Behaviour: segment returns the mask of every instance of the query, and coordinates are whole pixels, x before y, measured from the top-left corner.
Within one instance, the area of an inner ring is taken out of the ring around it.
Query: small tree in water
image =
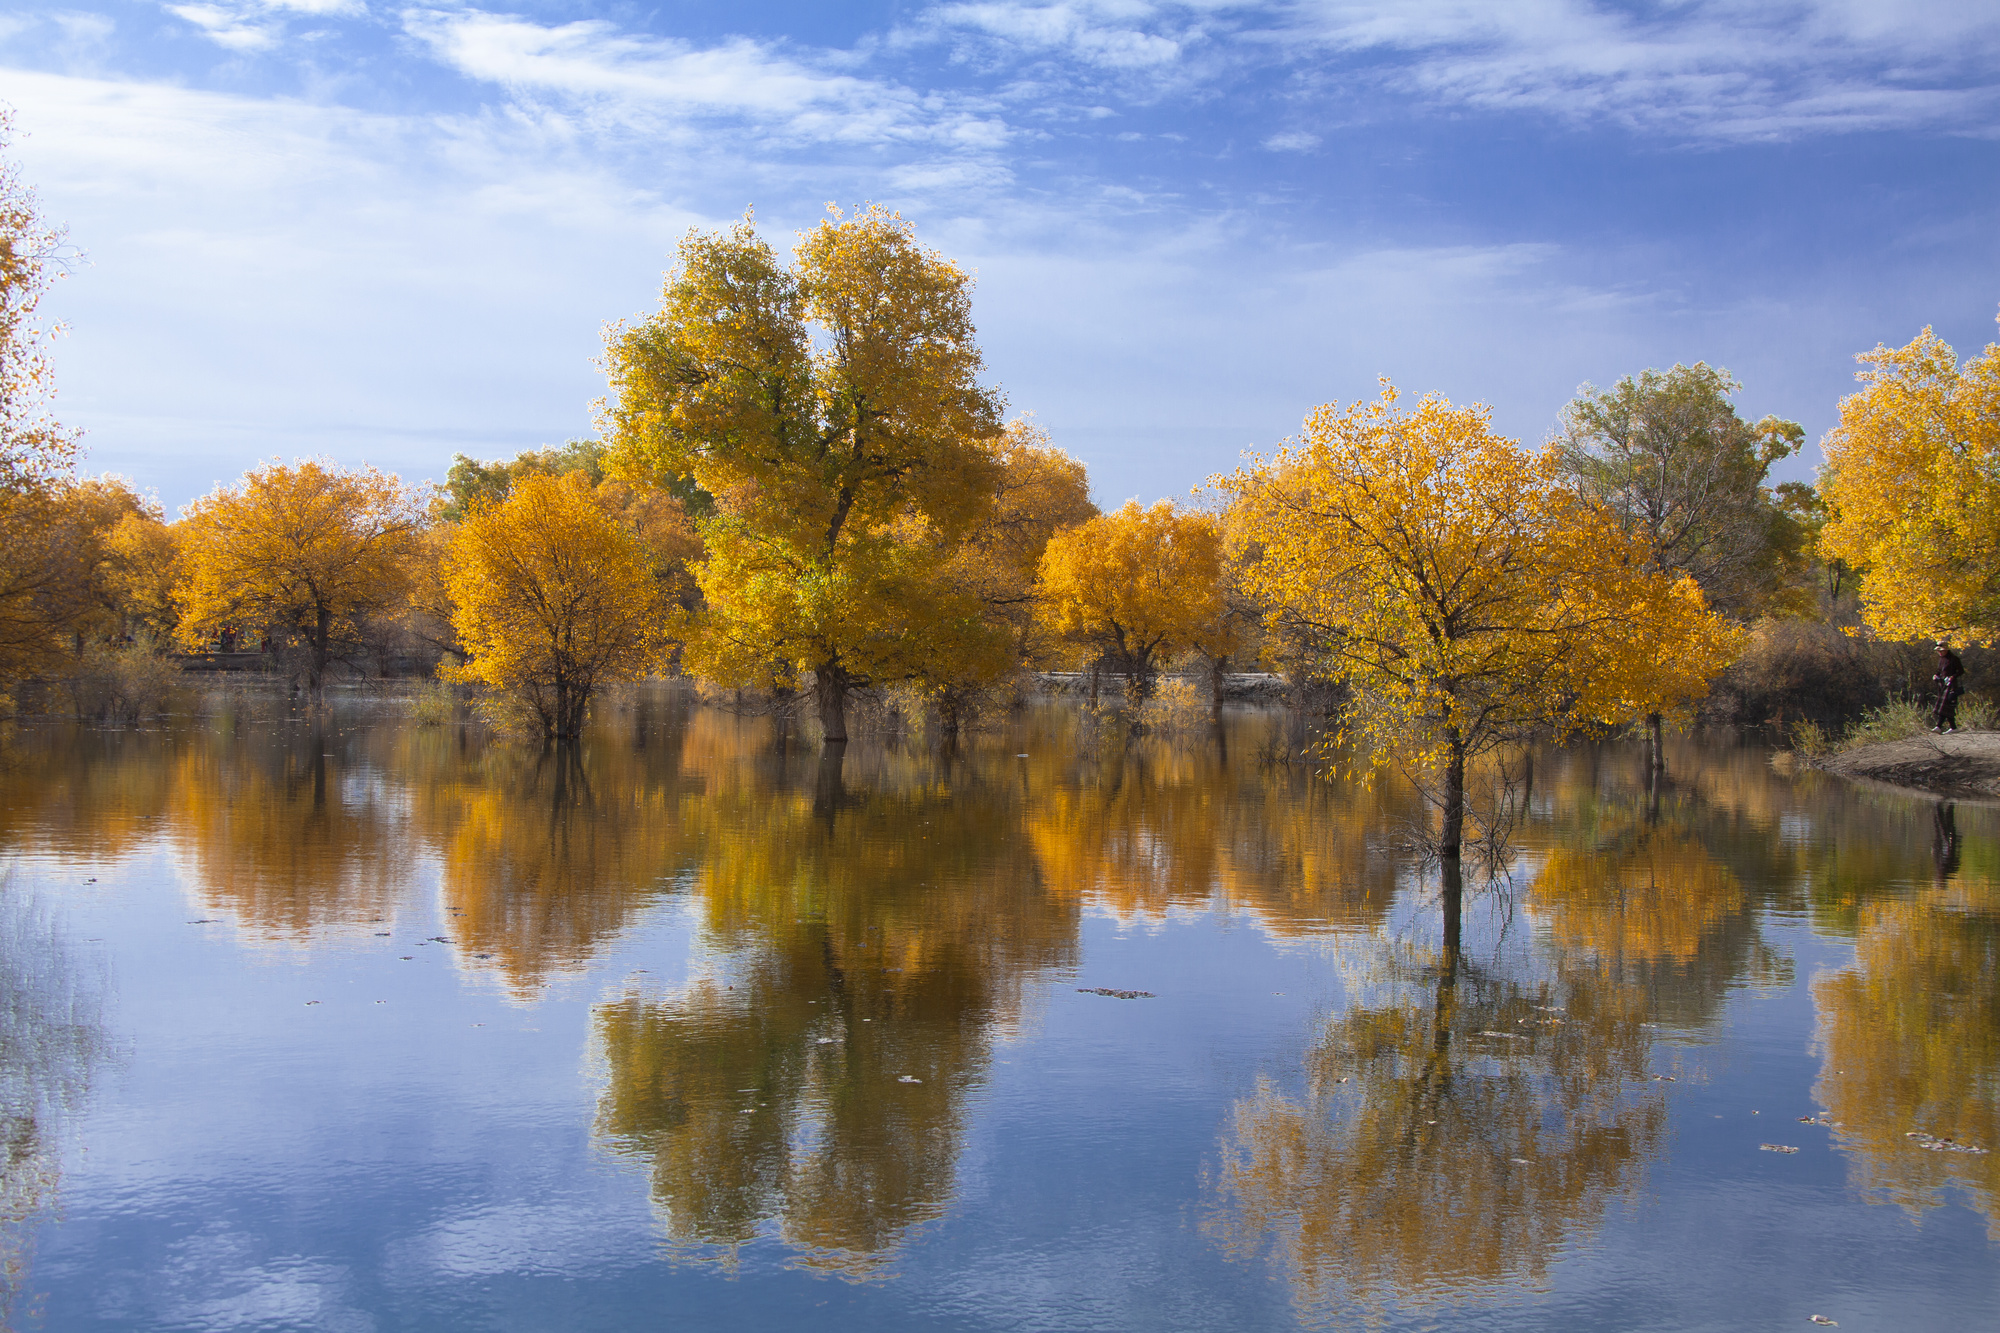
[[[484,684],[527,707],[547,737],[566,741],[579,735],[592,697],[602,685],[643,675],[657,662],[664,593],[635,540],[601,507],[585,477],[533,475],[520,482],[505,502],[475,513],[458,528],[446,559],[445,584],[456,609],[452,624],[468,656],[464,665],[446,668],[452,677]]]
[[[1351,688],[1337,744],[1352,743],[1364,761],[1398,761],[1426,783],[1442,815],[1437,850],[1456,863],[1465,835],[1467,763],[1502,744],[1534,733],[1629,721],[1699,695],[1734,650],[1738,632],[1705,605],[1693,580],[1658,569],[1608,509],[1563,482],[1553,452],[1533,454],[1490,432],[1488,411],[1428,397],[1406,412],[1387,386],[1374,403],[1321,407],[1307,419],[1302,442],[1217,483],[1234,497],[1232,535],[1243,551],[1244,588],[1266,606],[1274,626],[1307,645]]]

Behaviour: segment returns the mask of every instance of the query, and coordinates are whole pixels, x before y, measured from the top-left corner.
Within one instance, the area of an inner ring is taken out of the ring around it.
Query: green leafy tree
[[[1655,569],[1692,576],[1710,606],[1739,620],[1787,608],[1804,535],[1764,486],[1771,465],[1799,448],[1804,430],[1796,423],[1768,415],[1754,424],[1742,420],[1730,400],[1741,386],[1727,371],[1699,363],[1622,377],[1609,391],[1586,385],[1564,411],[1556,449],[1561,465],[1584,493],[1611,508],[1626,531],[1644,543]]]

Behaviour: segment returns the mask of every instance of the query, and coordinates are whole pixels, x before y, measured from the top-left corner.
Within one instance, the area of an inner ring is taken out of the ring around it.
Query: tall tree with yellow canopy
[[[1000,399],[976,380],[982,365],[970,319],[970,275],[917,243],[912,226],[897,215],[872,207],[849,219],[836,213],[800,238],[792,266],[783,265],[747,219],[725,233],[688,235],[655,316],[611,331],[605,360],[613,393],[602,413],[613,473],[670,489],[691,483],[717,501],[702,529],[709,556],[698,577],[707,609],[688,618],[686,661],[697,672],[725,682],[786,684],[811,671],[826,741],[844,742],[846,696],[871,681],[920,674],[927,639],[941,634],[981,652],[1005,652],[1004,640],[961,633],[980,618],[977,599],[938,576],[953,547],[993,505],[996,464],[988,443],[1000,435]],[[925,539],[912,542],[898,520],[920,516]]]
[[[1438,852],[1455,864],[1464,839],[1467,761],[1529,731],[1626,722],[1701,694],[1735,648],[1735,631],[1705,606],[1693,580],[1659,570],[1611,512],[1562,482],[1553,450],[1533,455],[1492,432],[1486,407],[1457,407],[1432,395],[1405,411],[1387,385],[1375,402],[1322,407],[1308,417],[1300,443],[1217,483],[1235,502],[1231,532],[1242,550],[1244,587],[1268,608],[1272,622],[1313,646],[1326,670],[1351,686],[1345,733],[1366,756],[1432,775],[1441,816]]]

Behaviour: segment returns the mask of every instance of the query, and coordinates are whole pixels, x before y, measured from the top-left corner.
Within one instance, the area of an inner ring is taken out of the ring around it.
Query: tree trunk
[[[1650,740],[1650,765],[1654,771],[1664,771],[1662,714],[1656,712],[1649,714],[1647,721]]]
[[[848,738],[846,726],[845,705],[850,684],[847,674],[837,661],[828,661],[815,668],[815,694],[825,744],[845,744]]]
[[[329,608],[321,607],[316,613],[311,659],[310,687],[313,703],[319,704],[324,702],[324,678],[330,654],[330,638],[331,614]]]
[[[555,682],[555,702],[552,731],[554,739],[561,741],[571,739],[571,691],[569,682],[559,674]]]
[[[1223,680],[1228,658],[1210,658],[1211,714],[1212,718],[1219,719],[1222,708],[1222,700]]]
[[[1441,861],[1444,962],[1447,977],[1455,976],[1461,945],[1463,887],[1461,861],[1454,856]]]
[[[846,742],[840,741],[827,743],[822,749],[815,776],[813,810],[819,819],[830,821],[844,802],[843,766]]]
[[[1463,740],[1454,728],[1449,734],[1442,802],[1442,824],[1439,841],[1439,855],[1446,863],[1455,865],[1461,856],[1465,813],[1465,782],[1466,758]]]

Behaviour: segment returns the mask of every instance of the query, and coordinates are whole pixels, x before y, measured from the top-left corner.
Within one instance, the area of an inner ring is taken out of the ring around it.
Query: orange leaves
[[[1049,541],[1041,561],[1041,594],[1045,623],[1076,646],[1122,656],[1131,669],[1145,672],[1155,658],[1184,650],[1214,634],[1225,618],[1221,527],[1210,514],[1178,509],[1165,500],[1143,510],[1136,501],[1059,533]]]
[[[267,628],[276,636],[296,635],[313,648],[315,684],[325,667],[329,643],[352,631],[358,620],[404,602],[415,568],[427,494],[371,466],[342,471],[308,459],[289,467],[274,462],[247,473],[235,487],[222,487],[187,506],[181,526],[183,573],[175,595],[183,611],[179,634],[190,647],[198,647],[226,626]]]
[[[444,580],[456,609],[452,622],[470,658],[455,674],[487,685],[528,705],[548,734],[567,737],[577,733],[592,693],[599,685],[645,674],[656,661],[663,594],[635,540],[601,506],[586,477],[575,473],[562,479],[537,474],[524,478],[506,501],[471,516],[453,535]]]

